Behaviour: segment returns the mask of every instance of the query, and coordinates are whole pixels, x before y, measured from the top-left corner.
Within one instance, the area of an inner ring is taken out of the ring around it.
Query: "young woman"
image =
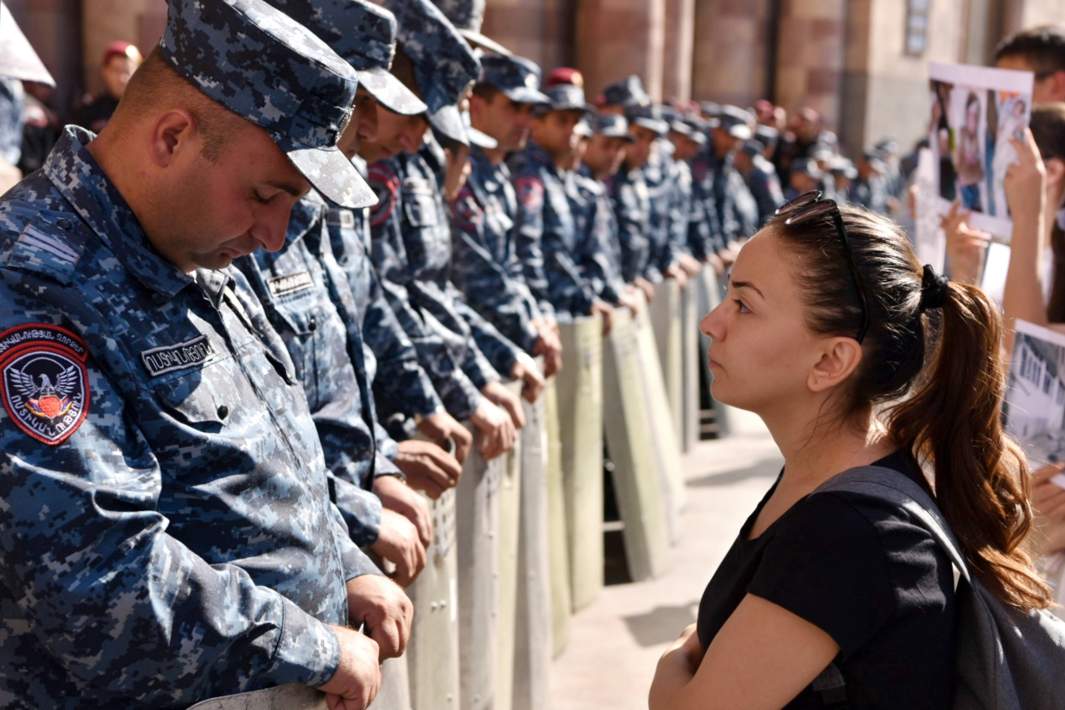
[[[974,287],[948,282],[917,262],[905,235],[888,219],[808,194],[787,205],[742,249],[732,272],[726,300],[703,320],[702,330],[713,339],[709,350],[715,399],[759,413],[783,453],[786,462],[778,480],[752,514],[704,592],[697,621],[660,660],[650,695],[651,710],[818,708],[844,695],[850,709],[951,707],[955,629],[952,566],[931,538],[904,510],[841,493],[811,493],[846,469],[871,464],[889,467],[931,489],[977,575],[1006,602],[1023,609],[1048,607],[1050,595],[1022,548],[1031,525],[1026,464],[1020,452],[1003,434],[999,416],[1004,384],[1001,317],[986,296]],[[831,663],[846,685],[824,691],[816,681]]]
[[[978,96],[973,92],[969,92],[965,107],[964,122],[960,132],[955,162],[957,169],[957,184],[963,205],[970,209],[981,210],[980,185],[984,178],[984,162],[978,133],[981,108]]]

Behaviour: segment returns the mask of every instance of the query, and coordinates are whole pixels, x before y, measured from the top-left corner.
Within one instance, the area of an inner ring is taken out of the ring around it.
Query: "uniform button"
[[[340,258],[339,263],[344,266],[347,266],[350,260],[350,256],[345,255]]]
[[[309,330],[313,332],[316,331],[317,327],[317,323],[316,318],[312,317],[310,321],[308,326]]]
[[[228,406],[224,405],[220,405],[217,409],[217,414],[219,418],[224,420],[228,417],[229,411]]]
[[[73,226],[70,220],[64,218],[60,218],[56,221],[56,225],[61,229],[65,231],[69,231]]]

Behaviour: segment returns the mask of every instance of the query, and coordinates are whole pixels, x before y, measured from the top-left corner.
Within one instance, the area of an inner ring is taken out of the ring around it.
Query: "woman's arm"
[[[1011,140],[1017,154],[1017,161],[1008,168],[1005,179],[1005,189],[1013,223],[1010,246],[1011,251],[1003,299],[1003,307],[1007,323],[1006,344],[1007,352],[1012,350],[1014,321],[1018,318],[1041,325],[1047,325],[1047,306],[1041,281],[1043,271],[1040,267],[1045,236],[1045,169],[1030,130],[1026,129],[1023,140]]]
[[[693,628],[661,657],[650,692],[649,710],[706,710],[742,708],[746,710],[777,710],[793,699],[817,677],[836,657],[840,647],[827,633],[784,608],[755,595],[748,594],[719,631],[701,661],[697,663],[699,644]]]

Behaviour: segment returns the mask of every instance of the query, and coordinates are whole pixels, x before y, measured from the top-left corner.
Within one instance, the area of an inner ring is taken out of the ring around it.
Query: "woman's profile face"
[[[793,253],[784,248],[770,227],[762,230],[743,247],[731,272],[727,292],[721,304],[703,318],[700,328],[712,341],[709,350],[713,397],[727,404],[762,414],[811,394],[806,385],[810,370],[820,357],[817,346],[822,338],[807,329],[801,290],[793,274],[802,268]]]

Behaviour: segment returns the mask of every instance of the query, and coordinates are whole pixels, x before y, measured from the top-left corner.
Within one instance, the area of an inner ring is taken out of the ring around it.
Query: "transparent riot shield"
[[[557,657],[565,648],[568,641],[570,616],[572,607],[570,587],[568,537],[566,527],[566,513],[558,407],[558,377],[550,379],[545,389],[544,402],[548,453],[546,474],[548,494],[550,581],[551,597],[553,654]]]

